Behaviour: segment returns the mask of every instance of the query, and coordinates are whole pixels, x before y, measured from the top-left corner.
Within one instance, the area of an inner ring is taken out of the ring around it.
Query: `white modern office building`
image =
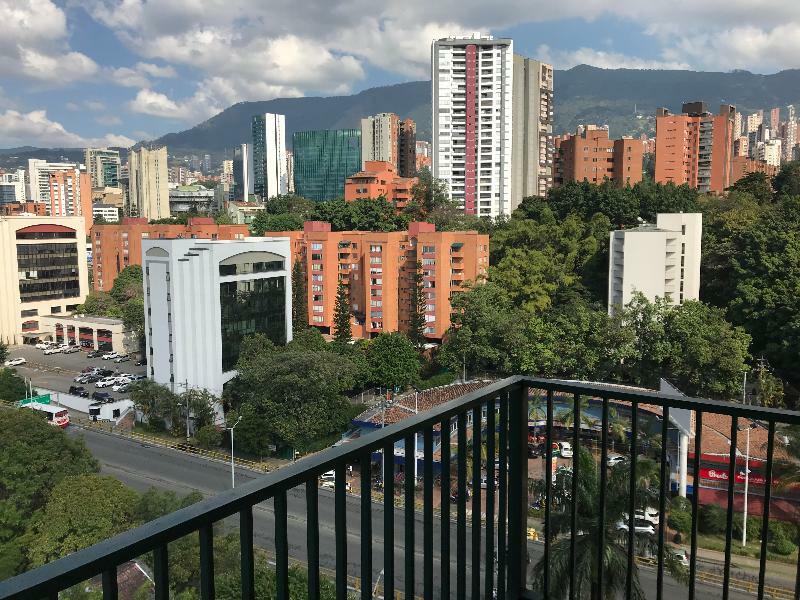
[[[131,216],[138,216],[153,220],[171,217],[170,210],[168,184],[168,162],[167,148],[149,149],[144,146],[136,150],[132,150],[129,155],[129,199]]]
[[[93,203],[92,210],[93,217],[96,219],[100,216],[107,223],[119,223],[119,208],[113,205],[101,203]]]
[[[398,157],[399,117],[393,113],[379,113],[379,114],[366,117],[361,119],[361,136],[362,170],[365,166],[367,161],[381,161],[388,162],[397,167]]]
[[[280,195],[288,193],[288,180],[285,133],[285,115],[268,113],[253,116],[252,121],[253,183],[254,193],[264,200]]]
[[[432,45],[432,175],[447,182],[451,197],[461,205],[467,214],[496,217],[510,214],[512,209],[512,133],[513,125],[512,102],[514,67],[512,40],[474,34],[470,37],[449,37],[434,41]]]
[[[101,188],[110,187],[117,188],[119,184],[121,162],[119,151],[106,148],[86,148],[84,161],[91,178],[91,184],[93,188]]]
[[[27,198],[25,179],[25,172],[22,168],[12,172],[0,174],[0,205],[19,202],[25,202]]]
[[[702,226],[702,213],[671,213],[657,215],[656,225],[645,225],[631,229],[610,231],[608,297],[608,309],[609,315],[630,303],[635,293],[639,292],[652,301],[657,297],[663,298],[671,305],[680,305],[686,301],[699,299]]]
[[[50,203],[50,174],[63,171],[79,171],[80,165],[76,163],[51,163],[41,159],[28,159],[28,171],[29,189],[28,198],[34,202],[43,202]]]
[[[189,388],[204,388],[218,396],[222,394],[224,384],[233,378],[242,340],[247,336],[256,333],[264,333],[278,345],[291,340],[291,302],[290,243],[288,238],[252,238],[230,241],[190,239],[160,239],[142,240],[142,262],[144,271],[146,338],[149,376],[157,382],[172,387],[177,393]],[[222,423],[222,409],[217,407],[217,421]]]

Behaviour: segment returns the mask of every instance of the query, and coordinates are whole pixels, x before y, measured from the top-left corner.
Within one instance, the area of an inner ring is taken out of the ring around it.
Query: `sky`
[[[429,78],[431,39],[477,32],[513,38],[515,52],[550,62],[559,70],[583,63],[605,68],[688,69],[714,71],[741,69],[764,74],[800,66],[800,0],[673,0],[667,4],[650,0],[509,0],[131,0],[0,0],[0,21],[4,24],[0,42],[0,149],[25,145],[45,147],[124,146],[189,128],[237,102],[299,96],[348,94],[379,85]]]

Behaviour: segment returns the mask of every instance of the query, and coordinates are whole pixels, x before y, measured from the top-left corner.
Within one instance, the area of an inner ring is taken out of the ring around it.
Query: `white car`
[[[648,523],[654,526],[658,526],[660,519],[658,510],[649,507],[644,510],[639,509],[635,510],[634,515],[635,520],[637,523],[642,522]],[[629,518],[627,513],[623,513],[623,521],[627,523]]]
[[[688,568],[690,564],[689,558],[685,550],[679,549],[673,549],[672,554],[673,558],[682,566]]]
[[[645,521],[641,521],[635,518],[634,525],[634,533],[642,533],[651,535],[655,535],[655,529],[653,525]],[[624,520],[621,520],[616,523],[617,530],[624,531],[628,531],[629,527],[628,522]]]
[[[127,386],[131,383],[129,379],[123,378],[118,378],[118,381],[112,387],[112,391],[117,392],[124,392],[127,388]]]
[[[559,450],[561,458],[573,458],[573,451],[570,442],[558,442]]]
[[[623,456],[618,454],[612,454],[607,456],[607,464],[609,467],[613,467],[625,461],[627,459]]]
[[[51,346],[47,348],[43,351],[44,356],[45,355],[49,355],[54,354],[61,353],[63,348],[60,346]]]
[[[4,364],[5,367],[12,367],[24,364],[28,361],[23,357],[18,357],[16,358],[10,359],[5,361]]]
[[[107,377],[96,382],[96,387],[99,388],[111,387],[117,383],[117,377]]]
[[[110,352],[105,354],[100,358],[103,360],[112,360],[118,358],[120,355],[116,352]]]
[[[35,345],[35,348],[39,349],[44,350],[48,348],[52,345],[51,342],[43,341],[44,342],[40,342]]]

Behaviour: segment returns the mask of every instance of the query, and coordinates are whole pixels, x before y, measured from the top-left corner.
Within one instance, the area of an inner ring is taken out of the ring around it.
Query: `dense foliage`
[[[145,323],[144,308],[143,273],[141,265],[129,265],[122,270],[116,278],[111,291],[107,293],[100,291],[92,291],[86,298],[83,304],[78,307],[77,312],[90,315],[122,319],[124,325],[138,337],[143,340]]]

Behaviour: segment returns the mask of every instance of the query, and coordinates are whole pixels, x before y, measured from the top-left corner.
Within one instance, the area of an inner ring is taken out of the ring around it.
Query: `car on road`
[[[135,362],[135,366],[146,366],[147,364],[147,359],[145,358],[141,358],[141,359]]]
[[[18,358],[13,358],[5,361],[4,364],[5,367],[12,367],[21,365],[26,363],[27,362],[25,358],[23,357],[16,357]]]
[[[68,394],[79,396],[84,398],[89,396],[89,392],[84,387],[80,386],[70,386]]]
[[[87,355],[87,358],[95,358],[102,357],[105,353],[104,351],[100,350],[92,350],[94,351],[90,351]]]
[[[91,398],[96,401],[106,403],[113,401],[113,397],[110,393],[106,392],[99,392],[97,391],[92,394]]]
[[[106,377],[96,382],[96,387],[99,388],[111,387],[117,383],[117,377]]]
[[[560,456],[563,458],[572,458],[573,452],[570,442],[558,442]]]
[[[655,528],[652,524],[642,520],[634,519],[634,533],[642,533],[651,535],[655,535]],[[627,520],[619,520],[616,525],[618,531],[628,531],[629,527]]]
[[[682,566],[686,568],[690,567],[690,562],[687,554],[685,550],[672,548],[672,556],[675,561]]]
[[[108,352],[102,355],[101,358],[103,360],[112,360],[117,358],[120,356],[119,353],[115,352],[111,351],[113,352]]]
[[[60,346],[51,346],[47,348],[43,351],[44,356],[45,355],[49,355],[59,353],[63,352],[62,351],[62,347]]]
[[[607,466],[612,467],[625,462],[626,458],[624,456],[617,454],[610,454],[607,458]]]
[[[129,355],[125,354],[123,354],[118,356],[114,359],[115,364],[116,363],[120,363],[129,361],[130,359]]]
[[[61,353],[66,354],[76,353],[80,351],[80,349],[76,346],[67,346],[69,347],[63,349]]]

